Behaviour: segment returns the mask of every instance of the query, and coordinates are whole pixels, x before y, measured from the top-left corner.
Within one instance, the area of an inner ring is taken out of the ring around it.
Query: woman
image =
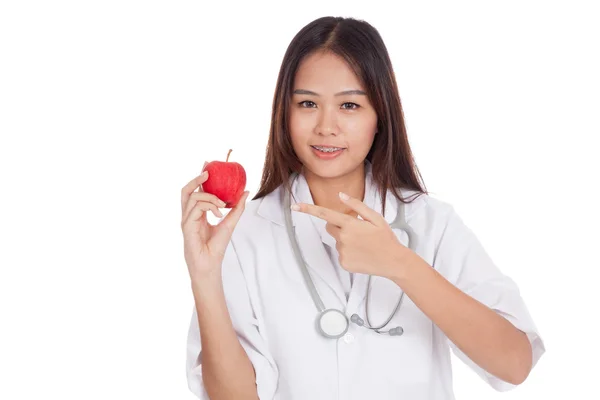
[[[448,203],[430,197],[421,185],[408,142],[398,91],[388,53],[378,32],[365,21],[328,17],[312,21],[294,37],[284,57],[274,97],[271,129],[261,185],[256,197],[246,205],[247,191],[234,209],[215,227],[205,221],[208,210],[221,218],[219,198],[201,191],[206,172],[182,189],[182,224],[186,255],[195,302],[187,346],[187,375],[190,390],[202,399],[453,399],[450,350],[454,352],[496,390],[507,390],[524,381],[545,348],[514,282],[499,271],[476,238]],[[389,224],[397,219],[406,221],[408,228],[394,229]],[[322,309],[334,310],[325,321],[320,319]]]

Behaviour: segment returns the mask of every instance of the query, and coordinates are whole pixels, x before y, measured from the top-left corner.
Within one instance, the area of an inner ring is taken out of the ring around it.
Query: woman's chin
[[[305,177],[308,174],[321,179],[332,179],[339,178],[343,176],[347,175],[359,166],[353,167],[345,163],[333,163],[324,165],[320,163],[315,163],[311,162],[304,164],[304,173]]]

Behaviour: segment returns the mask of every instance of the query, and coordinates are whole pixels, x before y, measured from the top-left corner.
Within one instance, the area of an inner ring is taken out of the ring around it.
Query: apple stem
[[[232,149],[229,149],[229,151],[227,155],[226,161],[227,163],[229,158],[231,151],[232,153]]]

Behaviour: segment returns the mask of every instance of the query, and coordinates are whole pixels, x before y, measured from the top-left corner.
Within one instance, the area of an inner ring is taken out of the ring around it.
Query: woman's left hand
[[[336,241],[336,248],[339,254],[340,265],[349,272],[375,275],[389,278],[398,275],[398,270],[402,268],[403,260],[412,251],[401,244],[383,216],[356,198],[349,197],[345,199],[344,194],[340,193],[340,198],[345,204],[358,213],[363,220],[326,208],[316,205],[301,203],[292,206],[292,210],[306,213],[327,221],[326,230]],[[294,206],[300,207],[295,210]]]

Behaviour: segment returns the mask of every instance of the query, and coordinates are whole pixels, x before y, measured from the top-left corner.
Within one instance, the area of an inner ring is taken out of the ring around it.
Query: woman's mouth
[[[320,159],[324,159],[329,160],[335,158],[341,154],[346,148],[327,146],[321,146],[311,145],[311,147],[316,156],[320,158]]]

